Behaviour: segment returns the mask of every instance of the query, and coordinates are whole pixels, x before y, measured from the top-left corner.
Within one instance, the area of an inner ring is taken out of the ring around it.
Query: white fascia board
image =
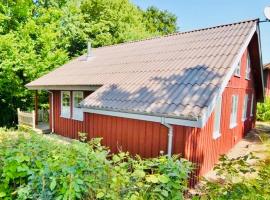
[[[217,97],[222,95],[229,81],[233,75],[238,64],[248,46],[254,34],[257,30],[257,25],[254,25],[254,26],[250,32],[246,40],[243,44],[231,66],[230,70],[225,77],[223,81],[219,90],[210,103],[207,110],[203,115],[201,121],[202,119],[202,128],[206,124],[208,120],[214,109],[217,102]]]
[[[164,117],[160,116],[146,115],[134,113],[121,112],[115,111],[104,110],[87,108],[83,108],[83,112],[99,114],[104,115],[119,117],[147,121],[162,123],[166,123],[170,124],[177,125],[192,127],[201,128],[202,123],[201,122],[200,120],[195,121],[191,120],[180,119],[176,118]]]
[[[52,86],[25,86],[30,90],[60,90],[77,91],[93,91],[97,90],[100,86],[95,86],[79,85],[66,85],[58,86],[54,85],[56,86],[50,85]]]

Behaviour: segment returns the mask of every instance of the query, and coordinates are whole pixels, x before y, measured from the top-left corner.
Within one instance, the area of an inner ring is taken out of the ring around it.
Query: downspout
[[[52,99],[51,97],[51,106],[50,104],[51,108],[51,112],[53,113],[51,113],[52,119],[51,118],[52,122],[52,133],[54,133],[54,103],[53,92],[52,92],[48,90],[47,90],[51,95]]]
[[[167,123],[165,123],[165,119],[166,118],[162,117],[161,122],[161,124],[168,128],[168,142],[167,153],[168,157],[171,157],[172,156],[172,152],[173,138],[173,126]]]

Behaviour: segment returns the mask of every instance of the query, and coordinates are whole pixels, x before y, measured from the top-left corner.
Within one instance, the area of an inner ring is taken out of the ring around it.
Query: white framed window
[[[235,70],[235,71],[234,75],[238,77],[242,76],[241,75],[241,60],[240,60]]]
[[[221,114],[222,101],[222,97],[221,96],[217,99],[217,103],[216,106],[214,110],[215,114],[214,123],[213,135],[213,139],[216,139],[221,136],[220,126]]]
[[[242,121],[245,121],[247,118],[247,112],[248,98],[248,94],[246,94],[244,100],[242,114]]]
[[[247,56],[246,67],[245,78],[249,80],[250,78],[251,66],[249,65],[251,65],[249,52],[247,52]]]
[[[232,102],[231,107],[230,122],[230,128],[233,128],[237,126],[237,119],[238,103],[238,95],[232,95]]]
[[[70,110],[71,98],[70,91],[61,91],[61,117],[68,118],[70,118]]]
[[[83,111],[81,107],[80,108],[79,104],[83,99],[83,92],[81,91],[73,91],[73,113],[72,117],[73,119],[83,121]]]
[[[250,115],[252,118],[253,115],[253,111],[254,113],[253,109],[254,111],[254,94],[252,94],[251,101]]]

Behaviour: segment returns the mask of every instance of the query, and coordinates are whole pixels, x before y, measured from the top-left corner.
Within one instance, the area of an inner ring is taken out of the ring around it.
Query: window
[[[250,116],[254,116],[253,115],[254,110],[253,112],[254,107],[253,109],[254,103],[254,94],[252,94],[251,101],[250,115]]]
[[[238,96],[236,95],[232,95],[232,103],[231,108],[230,123],[230,128],[235,128],[233,127],[237,126],[237,118],[238,102]]]
[[[241,73],[241,59],[237,66],[235,70],[235,71],[234,75],[240,77]]]
[[[84,121],[83,120],[83,112],[79,105],[79,104],[83,99],[83,92],[81,91],[74,91],[73,94],[73,119],[78,120]]]
[[[247,52],[247,56],[246,69],[246,73],[245,77],[246,79],[250,79],[250,73],[251,69],[250,64],[250,57],[249,52]]]
[[[220,126],[221,112],[222,98],[221,96],[217,99],[217,103],[214,111],[215,113],[214,123],[213,138],[216,139],[221,136],[220,130]]]
[[[244,100],[243,108],[242,113],[242,121],[245,121],[247,118],[247,110],[248,100],[248,96],[246,93]]]
[[[61,91],[61,117],[70,118],[70,92],[68,91]]]

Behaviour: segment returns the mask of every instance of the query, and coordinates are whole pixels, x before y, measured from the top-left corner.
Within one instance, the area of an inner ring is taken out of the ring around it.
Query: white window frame
[[[241,77],[241,58],[235,70],[234,75],[238,77]]]
[[[242,121],[245,121],[246,120],[248,115],[247,114],[248,100],[248,94],[245,94],[243,105],[242,116]]]
[[[73,91],[72,94],[72,119],[76,120],[83,121],[83,110],[80,106],[79,108],[77,104],[76,106],[76,103],[75,103],[77,95],[79,95],[81,98],[82,101],[84,97],[83,92],[84,91]],[[79,101],[78,103],[80,103]]]
[[[237,121],[238,105],[238,97],[239,99],[238,95],[232,95],[232,102],[231,107],[230,122],[230,128],[233,128],[237,126]]]
[[[70,118],[71,116],[71,111],[70,113],[71,107],[71,92],[69,91],[61,91],[61,117],[66,118]],[[63,105],[64,101],[63,103],[63,96],[66,94],[70,95],[69,96],[69,103],[68,107],[67,105]]]
[[[221,117],[222,101],[222,96],[219,96],[217,99],[217,103],[215,109],[214,108],[215,115],[213,129],[213,139],[216,139],[220,137],[221,135],[220,127],[221,125]]]
[[[245,79],[250,80],[251,65],[250,56],[248,50],[247,52],[246,66],[245,75]]]
[[[253,111],[254,107],[254,95],[252,92],[251,103],[250,112],[250,116],[253,117],[253,115],[254,109]]]

